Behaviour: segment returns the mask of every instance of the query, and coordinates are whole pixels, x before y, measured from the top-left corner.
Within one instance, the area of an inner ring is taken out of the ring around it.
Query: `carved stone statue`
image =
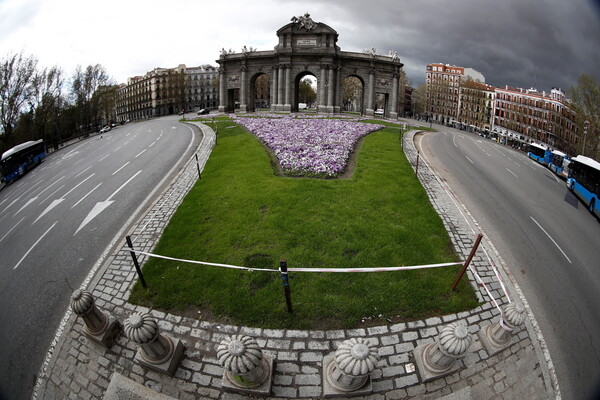
[[[291,22],[299,24],[299,28],[303,28],[309,31],[317,27],[317,23],[316,23],[310,18],[310,14],[306,12],[303,16],[295,17],[295,16],[291,18]]]

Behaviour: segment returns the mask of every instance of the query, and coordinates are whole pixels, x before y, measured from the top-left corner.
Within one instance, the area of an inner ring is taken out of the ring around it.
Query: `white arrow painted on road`
[[[32,203],[39,198],[38,197],[38,196],[35,197],[30,199],[15,213],[13,217],[20,213],[21,211]]]
[[[50,185],[45,189],[41,191],[38,195],[31,199],[26,202],[14,215],[15,216],[25,208],[38,199],[40,195],[41,195],[63,179],[66,177],[64,176],[63,176]]]
[[[98,202],[90,212],[81,224],[75,233],[74,236],[84,227],[98,215],[107,208],[114,202],[112,198],[127,185],[138,175],[143,171],[140,170],[130,178],[123,184],[104,201],[102,202]]]
[[[65,197],[75,190],[78,187],[89,179],[95,175],[95,173],[93,173],[66,193],[60,198],[53,201],[38,217],[32,224],[33,225],[34,224],[41,218],[65,200]]]

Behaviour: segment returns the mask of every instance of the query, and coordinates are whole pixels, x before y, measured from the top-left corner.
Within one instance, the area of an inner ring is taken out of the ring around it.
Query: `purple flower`
[[[255,135],[273,151],[285,173],[289,175],[300,176],[334,177],[342,173],[345,169],[348,158],[359,138],[384,127],[379,125],[357,122],[346,119],[300,118],[284,117],[278,115],[273,118],[235,118],[236,122]]]

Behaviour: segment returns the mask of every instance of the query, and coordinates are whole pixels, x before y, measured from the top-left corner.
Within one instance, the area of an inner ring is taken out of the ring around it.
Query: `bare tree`
[[[85,71],[78,67],[73,77],[72,86],[72,96],[79,115],[79,123],[84,131],[89,131],[98,127],[99,123],[99,97],[94,95],[101,86],[106,86],[110,84],[110,79],[104,67],[99,64],[87,66]]]
[[[362,112],[363,86],[361,82],[357,77],[352,76],[344,79],[342,83],[342,89],[343,103],[344,111],[353,111]]]
[[[17,54],[10,54],[0,62],[0,126],[2,130],[2,139],[7,142],[10,141],[15,125],[19,118],[21,112],[33,96],[35,91],[37,68],[37,59],[32,56],[26,56],[21,53]]]
[[[586,74],[582,74],[578,79],[577,85],[572,87],[569,92],[571,100],[571,106],[576,113],[576,117],[578,128],[578,139],[577,150],[581,153],[596,159],[600,159],[600,83],[596,82],[595,78]]]
[[[309,78],[305,78],[300,81],[299,86],[299,99],[301,103],[306,103],[309,108],[315,102],[317,95],[311,83],[312,82]]]
[[[62,96],[63,96],[64,79],[62,70],[56,66],[49,69],[45,69],[38,73],[33,95],[30,101],[31,108],[34,112],[34,125],[38,135],[45,139],[47,138],[48,131],[52,131],[58,135],[58,130],[57,126],[58,116],[64,103]],[[50,120],[54,120],[53,124]]]

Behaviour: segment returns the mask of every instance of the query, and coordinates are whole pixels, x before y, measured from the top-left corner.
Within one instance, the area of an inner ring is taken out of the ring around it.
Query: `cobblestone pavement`
[[[146,369],[135,361],[136,347],[122,332],[110,350],[100,346],[82,334],[83,321],[68,310],[44,363],[33,394],[34,399],[95,399],[104,397],[112,380],[127,378],[163,395],[181,399],[241,399],[247,397],[222,391],[221,384],[223,370],[217,359],[216,348],[223,339],[233,334],[244,334],[255,338],[265,353],[275,360],[272,394],[273,399],[319,398],[323,396],[322,365],[324,357],[335,351],[342,341],[355,337],[369,338],[379,349],[380,361],[371,376],[373,392],[367,399],[537,399],[560,398],[550,358],[535,327],[535,321],[528,308],[528,321],[514,332],[512,346],[493,356],[488,355],[476,334],[483,327],[498,320],[499,312],[480,283],[476,284],[475,277],[469,271],[469,278],[476,289],[481,305],[471,311],[410,322],[366,328],[324,331],[278,330],[226,325],[182,317],[130,304],[127,300],[136,277],[127,246],[123,241],[120,250],[96,271],[92,271],[82,286],[92,293],[99,308],[110,313],[122,323],[135,311],[149,312],[157,321],[162,333],[182,340],[185,345],[184,356],[173,377]],[[432,343],[444,325],[456,321],[465,322],[474,339],[466,356],[458,361],[459,371],[427,383],[422,383],[416,367],[413,351],[418,345]],[[192,159],[139,222],[131,235],[136,250],[151,251],[176,208],[198,177],[196,162]],[[418,175],[428,193],[434,207],[441,216],[458,252],[467,258],[478,230],[469,215],[421,160]],[[498,268],[512,300],[519,299],[527,304],[518,289],[504,271],[502,261],[490,243],[484,239],[472,263],[501,307],[508,302],[494,272],[494,265]],[[215,133],[203,125],[195,124],[202,130],[204,137],[198,151],[201,169],[215,144]],[[404,135],[404,150],[412,165],[416,165],[416,151],[413,138],[416,130]]]

